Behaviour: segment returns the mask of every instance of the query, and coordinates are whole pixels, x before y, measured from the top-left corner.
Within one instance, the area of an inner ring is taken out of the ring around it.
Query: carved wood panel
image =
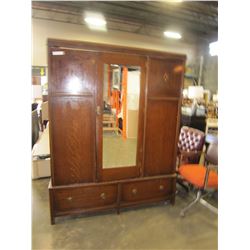
[[[94,108],[93,97],[89,96],[84,97],[55,97],[51,99],[52,109],[51,121],[53,137],[52,140],[53,162],[54,178],[54,183],[57,185],[70,184],[74,183],[89,182],[93,181],[93,172],[96,163],[95,156],[95,139],[94,112],[95,112]]]
[[[182,81],[184,70],[183,62],[180,61],[180,62],[163,59],[149,58],[148,67],[148,96],[161,97],[165,97],[169,96],[176,97],[180,97],[181,95],[181,91]]]
[[[50,89],[50,93],[64,93],[73,94],[90,93],[94,94],[95,87],[94,83],[96,79],[96,57],[97,53],[81,51],[77,50],[57,49],[51,49],[49,53],[50,53],[51,66],[50,67],[50,72],[54,72],[50,76],[50,80],[49,85]]]

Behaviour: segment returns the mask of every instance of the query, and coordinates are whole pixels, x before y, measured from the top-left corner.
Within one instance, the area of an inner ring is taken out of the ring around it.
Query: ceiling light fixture
[[[94,17],[86,17],[85,19],[86,23],[88,23],[90,25],[101,27],[102,27],[106,25],[106,21],[103,19],[98,18]]]
[[[171,31],[165,31],[164,34],[166,37],[174,39],[181,39],[182,37],[180,33]]]
[[[182,0],[166,0],[166,2],[171,3],[179,3],[184,1]]]
[[[102,14],[89,12],[86,12],[85,15],[84,21],[85,21],[90,29],[101,30],[106,30],[106,23],[107,23],[105,19]]]

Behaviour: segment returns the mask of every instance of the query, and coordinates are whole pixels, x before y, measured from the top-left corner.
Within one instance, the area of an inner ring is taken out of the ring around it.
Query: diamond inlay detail
[[[169,78],[167,73],[166,72],[163,76],[163,80],[166,82],[167,82]]]

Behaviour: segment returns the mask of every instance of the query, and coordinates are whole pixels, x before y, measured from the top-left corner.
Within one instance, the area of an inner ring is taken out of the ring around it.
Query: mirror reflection
[[[136,165],[137,142],[138,128],[139,99],[140,93],[140,67],[135,66],[112,64],[104,64],[103,102],[103,168],[127,167]]]

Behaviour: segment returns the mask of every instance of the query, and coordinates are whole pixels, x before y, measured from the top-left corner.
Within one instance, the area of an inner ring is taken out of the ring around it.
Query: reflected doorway
[[[111,168],[136,166],[137,147],[138,127],[139,102],[140,96],[140,84],[141,72],[139,66],[111,64],[104,64],[103,101],[103,117],[102,121],[103,135],[103,168]]]

